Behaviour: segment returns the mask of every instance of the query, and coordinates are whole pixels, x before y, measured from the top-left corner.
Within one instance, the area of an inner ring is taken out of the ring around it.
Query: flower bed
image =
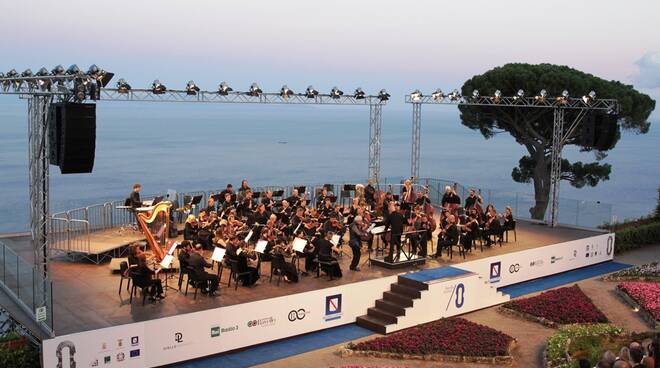
[[[479,362],[506,363],[511,361],[509,351],[514,341],[512,337],[494,329],[459,318],[449,318],[439,320],[405,330],[386,336],[354,344],[349,344],[342,355],[359,355],[392,358]]]
[[[505,303],[502,307],[502,311],[519,315],[551,327],[556,327],[560,325],[578,323],[603,323],[608,321],[605,316],[582,291],[576,284],[575,286],[556,289],[545,292],[533,297],[515,300]]]
[[[645,317],[653,327],[660,325],[660,316],[660,283],[648,282],[624,282],[617,285],[617,290],[623,293],[624,299],[634,306],[643,309],[644,314],[649,314]],[[626,296],[633,300],[627,300],[625,296]]]
[[[602,280],[609,281],[660,281],[660,261],[656,261],[651,263],[633,267],[622,270],[605,276]]]
[[[623,329],[607,324],[592,324],[584,325],[577,324],[573,325],[568,325],[560,327],[559,331],[550,337],[547,342],[544,354],[545,366],[551,368],[562,368],[573,367],[572,362],[574,361],[569,352],[569,348],[572,340],[577,340],[586,337],[615,337],[623,334]],[[602,353],[600,350],[598,353]]]

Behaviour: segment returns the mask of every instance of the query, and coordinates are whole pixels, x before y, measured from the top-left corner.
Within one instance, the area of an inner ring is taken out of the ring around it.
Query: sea
[[[145,193],[163,193],[172,188],[180,192],[223,188],[228,182],[237,185],[246,178],[252,186],[357,181],[368,175],[369,109],[365,106],[319,106],[243,105],[100,101],[97,105],[97,132],[95,166],[92,174],[61,175],[57,167],[50,166],[50,209],[54,212],[125,198],[130,192],[133,183],[140,182]],[[515,183],[511,177],[512,169],[526,152],[510,135],[503,133],[488,139],[462,125],[455,106],[424,106],[422,112],[420,176],[444,179],[479,188],[533,194],[532,184]],[[660,184],[660,161],[658,155],[660,144],[660,114],[654,113],[650,131],[642,135],[624,132],[620,141],[603,161],[614,166],[609,179],[595,187],[573,188],[566,182],[562,182],[561,197],[612,204],[612,218],[619,221],[648,214],[655,208]],[[12,96],[0,96],[0,233],[27,231],[29,225],[27,126],[27,102]],[[381,159],[381,177],[405,177],[410,175],[411,156],[412,112],[410,104],[394,103],[383,108]],[[564,157],[574,161],[592,162],[595,154],[569,147],[564,150]]]

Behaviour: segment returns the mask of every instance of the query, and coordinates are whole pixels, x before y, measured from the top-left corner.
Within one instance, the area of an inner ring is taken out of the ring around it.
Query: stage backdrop
[[[355,322],[356,317],[365,314],[396,280],[397,276],[382,278],[281,297],[164,318],[60,336],[43,342],[43,366],[49,368],[70,368],[75,361],[75,367],[131,368],[159,366],[214,354],[257,344]],[[613,259],[614,234],[605,234],[584,239],[527,250],[455,265],[457,267],[478,273],[495,287],[504,286]],[[482,299],[481,305],[469,309],[479,309],[492,306],[493,300]],[[464,313],[459,309],[453,315]]]

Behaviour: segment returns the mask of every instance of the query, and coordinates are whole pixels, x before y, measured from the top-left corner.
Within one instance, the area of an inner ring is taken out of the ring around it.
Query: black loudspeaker
[[[588,113],[584,118],[582,123],[581,138],[581,144],[586,147],[590,148],[594,147],[595,142],[596,130],[596,117],[594,113]]]
[[[91,173],[94,166],[96,130],[96,121],[95,104],[62,103],[52,105],[50,111],[49,130],[50,160],[51,164],[58,165],[62,174],[85,173]]]

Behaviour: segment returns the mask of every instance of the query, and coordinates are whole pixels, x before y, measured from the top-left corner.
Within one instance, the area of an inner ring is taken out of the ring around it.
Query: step
[[[406,314],[405,308],[392,302],[383,299],[379,299],[378,301],[377,299],[375,304],[378,309],[384,310],[395,316],[402,316]]]
[[[384,299],[392,302],[403,307],[412,307],[413,305],[413,298],[409,297],[408,296],[391,291],[387,291],[383,293]]]
[[[372,308],[368,308],[368,315],[371,316],[378,318],[385,321],[389,324],[396,324],[398,321],[397,316],[393,315],[386,311],[378,308],[376,307],[370,307]]]
[[[378,333],[385,334],[386,332],[386,327],[389,323],[380,319],[376,317],[367,315],[357,317],[356,324],[360,326],[368,329]]]
[[[399,294],[402,294],[408,296],[412,298],[417,299],[421,298],[421,291],[418,289],[404,285],[398,284],[399,283],[395,283],[391,284],[391,290]]]
[[[401,276],[398,276],[397,281],[398,284],[403,285],[419,290],[428,290],[429,286],[426,283],[415,280]]]

